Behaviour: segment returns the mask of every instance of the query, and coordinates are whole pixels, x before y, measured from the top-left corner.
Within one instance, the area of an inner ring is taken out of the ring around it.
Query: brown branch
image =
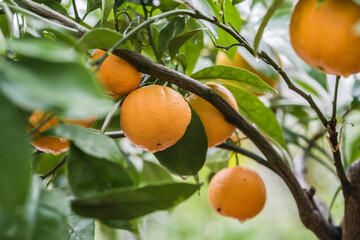
[[[45,179],[51,175],[55,174],[66,162],[67,156],[65,156],[54,168],[47,173],[43,175],[39,176],[43,179]]]
[[[266,138],[247,120],[235,110],[220,96],[213,90],[207,86],[189,77],[150,60],[138,53],[133,51],[116,49],[112,53],[135,65],[138,70],[163,80],[174,84],[180,87],[196,94],[209,102],[225,115],[226,120],[234,125],[239,129],[256,145],[266,158],[273,171],[277,173],[282,178],[289,188],[297,204],[300,217],[304,225],[311,230],[321,239],[336,240],[340,239],[338,229],[327,222],[320,212],[313,208],[310,200],[301,187],[294,175],[277,152]],[[232,35],[243,41],[239,36],[235,34],[231,28],[218,22],[216,18],[212,19],[207,17],[197,11],[192,14],[187,14],[199,19],[203,19],[219,26]],[[42,12],[47,10],[38,7],[32,8],[32,2],[25,0],[16,0],[21,2],[25,1],[31,5],[31,10],[37,13],[37,11],[45,16]],[[68,22],[65,17],[59,16],[62,20],[56,19],[64,24]],[[247,45],[243,46],[251,51],[252,48]],[[73,27],[83,33],[77,26]],[[51,20],[55,18],[50,16]]]

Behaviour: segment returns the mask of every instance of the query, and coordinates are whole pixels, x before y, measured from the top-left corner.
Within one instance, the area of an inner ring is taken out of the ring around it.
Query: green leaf
[[[69,216],[68,221],[68,233],[66,239],[67,240],[93,240],[94,238],[94,234],[95,230],[94,221],[93,219],[83,218],[74,214],[73,214]]]
[[[198,80],[215,80],[221,82],[225,84],[243,88],[244,89],[252,91],[259,93],[277,93],[276,91],[264,82],[256,75],[244,69],[241,69],[234,67],[218,65],[219,66],[212,66],[201,70],[193,74],[191,77]]]
[[[67,229],[67,218],[69,214],[69,208],[66,196],[59,192],[52,191],[42,190],[40,195],[39,200],[36,206],[36,213],[32,217],[35,228],[32,235],[31,239],[42,240],[46,240],[50,239],[55,240],[63,240],[65,234]]]
[[[77,42],[77,46],[81,48],[86,50],[89,49],[93,49],[97,48],[102,49],[107,49],[111,47],[118,41],[124,37],[121,34],[106,28],[96,28],[91,30],[91,31],[87,33]],[[123,44],[118,47],[118,48],[127,49],[131,49],[131,45],[128,40],[127,42]]]
[[[38,174],[45,174],[52,170],[65,156],[65,153],[58,155],[54,155],[51,153],[42,153],[40,154],[34,158],[32,166],[32,169]]]
[[[163,210],[174,206],[185,200],[198,190],[200,186],[198,185],[183,183],[169,183],[167,184],[146,186],[139,188],[119,189],[105,192],[89,198],[77,199],[72,201],[72,209],[81,216],[97,218],[103,220],[130,220],[150,213],[159,210]]]
[[[308,73],[310,77],[311,77],[317,82],[326,90],[328,90],[327,83],[327,78],[326,74],[323,73],[317,70],[310,66],[306,66],[305,68],[307,73]]]
[[[169,11],[174,9],[181,4],[172,0],[160,0],[160,2],[159,9],[163,12]]]
[[[262,103],[257,97],[252,94],[242,90],[241,89],[228,84],[224,84],[233,94],[238,104],[240,113],[251,122],[255,124],[259,129],[262,132],[285,148],[285,143],[283,135],[282,130],[273,112]]]
[[[40,60],[56,63],[74,62],[80,59],[78,53],[71,47],[61,43],[62,42],[57,42],[45,39],[27,38],[29,39],[15,39],[8,42],[8,44],[18,55],[30,58],[34,58]]]
[[[0,209],[9,209],[21,204],[24,203],[27,194],[30,181],[30,157],[29,138],[26,132],[25,126],[21,117],[16,108],[0,93],[0,132],[2,137],[0,139],[0,205]]]
[[[191,30],[175,37],[170,40],[168,48],[170,57],[173,59],[175,58],[176,54],[181,47],[189,40],[197,34],[206,29],[200,28],[198,29]]]
[[[134,181],[128,172],[122,165],[89,155],[83,152],[72,144],[71,146],[68,158],[68,178],[72,191],[77,198],[92,196],[98,193],[108,190],[123,187],[134,186]]]
[[[230,22],[234,27],[236,29],[239,31],[241,30],[243,20],[242,20],[238,11],[235,6],[234,7],[230,0],[225,0],[225,10],[224,14],[225,18],[225,23],[227,24]],[[228,46],[236,42],[233,37],[222,29],[218,28],[218,32],[219,38],[218,44],[225,46]],[[237,48],[235,47],[232,48],[225,52],[227,56],[232,60],[234,56]]]
[[[57,12],[67,17],[69,17],[69,15],[66,9],[58,2],[54,0],[34,0],[35,2],[46,5],[47,6]]]
[[[189,75],[192,73],[195,66],[199,58],[201,51],[202,50],[204,46],[203,33],[199,32],[200,33],[194,36],[185,43],[180,49],[180,53],[186,56],[186,74]],[[197,21],[192,18],[190,18],[187,23],[186,30],[187,31],[197,29],[201,26],[197,23]]]
[[[135,220],[105,220],[101,221],[101,222],[110,227],[113,228],[121,229],[130,231],[138,234],[137,219],[133,219]]]
[[[264,16],[260,25],[257,31],[254,42],[254,51],[257,52],[263,33],[267,25],[267,24],[275,12],[280,6],[283,2],[285,0],[274,0]]]
[[[54,63],[32,59],[15,62],[10,62],[0,57],[0,90],[17,105],[22,108],[31,111],[38,109],[44,109],[53,111],[63,116],[73,118],[84,118],[96,115],[104,115],[112,109],[113,104],[111,99],[104,94],[95,83],[96,81],[93,76],[84,65],[76,62]]]
[[[102,6],[102,0],[88,0],[87,2],[87,6],[86,13],[89,13]]]
[[[124,163],[123,157],[119,149],[114,140],[108,137],[103,134],[96,133],[77,125],[59,124],[45,131],[42,135],[50,135],[68,139],[73,141],[74,145],[79,148],[85,153],[93,156],[99,158],[104,158],[110,161],[117,163]]]
[[[63,240],[67,230],[67,218],[70,211],[66,197],[63,193],[59,192],[42,189],[42,183],[40,179],[34,177],[32,181],[32,187],[30,191],[25,205],[21,208],[17,209],[17,211],[12,213],[4,211],[0,207],[0,239],[9,239],[40,240],[46,240],[50,239],[55,240]]]
[[[232,0],[232,4],[235,5],[240,3],[244,1],[245,0]]]
[[[0,29],[0,55],[3,55],[3,57],[6,53],[6,44],[7,46],[5,38],[1,29],[1,26]]]
[[[201,169],[205,162],[208,145],[206,136],[205,129],[200,118],[192,108],[192,117],[190,122],[184,135],[177,143],[170,147],[162,151],[154,153],[159,162],[167,169],[171,172],[177,175],[182,176],[186,176],[195,175]]]
[[[143,160],[143,167],[140,176],[140,182],[143,183],[150,184],[148,183],[153,183],[168,182],[173,180],[172,176],[164,169],[157,164],[149,161]]]
[[[115,0],[102,0],[102,19],[103,21],[107,19],[111,11],[112,10],[115,3]]]
[[[161,57],[165,52],[168,47],[170,40],[178,35],[184,30],[185,26],[186,18],[182,16],[178,16],[169,21],[160,31],[158,41],[158,55]]]

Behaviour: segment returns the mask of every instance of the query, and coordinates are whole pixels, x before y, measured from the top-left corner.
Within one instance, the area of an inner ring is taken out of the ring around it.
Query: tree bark
[[[343,235],[342,240],[360,240],[360,159],[350,165],[348,175],[348,180],[349,178],[351,188],[347,195],[345,193],[345,212],[344,216]]]

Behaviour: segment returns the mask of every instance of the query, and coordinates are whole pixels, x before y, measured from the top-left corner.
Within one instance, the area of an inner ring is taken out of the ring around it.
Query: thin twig
[[[336,117],[337,105],[337,101],[338,91],[339,81],[341,77],[340,76],[336,76],[336,81],[334,93],[333,105],[332,118],[333,119],[337,118]]]
[[[80,16],[79,18],[77,7],[76,4],[76,0],[72,0],[74,13],[75,15],[75,20],[78,24],[81,20]]]
[[[121,99],[119,99],[113,107],[111,111],[110,111],[105,119],[100,131],[100,133],[104,133],[106,129],[110,123],[113,116],[116,111],[119,107],[123,99],[122,97]]]

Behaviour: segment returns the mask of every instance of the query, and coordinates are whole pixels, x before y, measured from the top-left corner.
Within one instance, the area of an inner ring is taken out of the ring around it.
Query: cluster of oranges
[[[153,153],[167,149],[182,138],[191,120],[191,110],[189,104],[199,116],[203,123],[207,137],[209,149],[222,143],[234,133],[236,128],[227,122],[222,114],[212,105],[197,95],[192,94],[185,99],[180,93],[171,88],[157,85],[150,85],[138,88],[143,75],[132,65],[124,60],[114,55],[110,55],[105,59],[96,75],[104,87],[114,99],[127,95],[122,104],[120,112],[120,126],[127,138],[136,146]],[[292,45],[299,56],[312,66],[326,73],[347,76],[360,71],[360,36],[356,34],[353,28],[360,15],[360,7],[350,0],[327,0],[317,7],[317,0],[300,0],[294,10],[290,24],[290,34]],[[217,213],[244,221],[255,216],[261,211],[265,204],[266,194],[264,183],[257,173],[247,168],[238,166],[220,170],[212,179],[209,185],[208,196],[211,206]],[[30,129],[33,129],[35,137],[47,129],[62,122],[80,125],[84,127],[90,127],[96,119],[67,119],[50,115],[42,111],[35,111],[30,117]],[[231,62],[224,53],[219,52],[215,64],[232,66],[245,69],[256,74],[270,86],[275,87],[277,81],[262,74],[249,65],[238,52]],[[67,150],[69,146],[68,140],[49,136],[35,139],[31,144],[41,151],[59,154]],[[216,83],[205,83],[226,100],[234,109],[238,110],[238,106],[234,97],[228,89]],[[92,60],[100,58],[106,52],[98,49],[93,54]],[[46,123],[39,126],[46,119]]]

